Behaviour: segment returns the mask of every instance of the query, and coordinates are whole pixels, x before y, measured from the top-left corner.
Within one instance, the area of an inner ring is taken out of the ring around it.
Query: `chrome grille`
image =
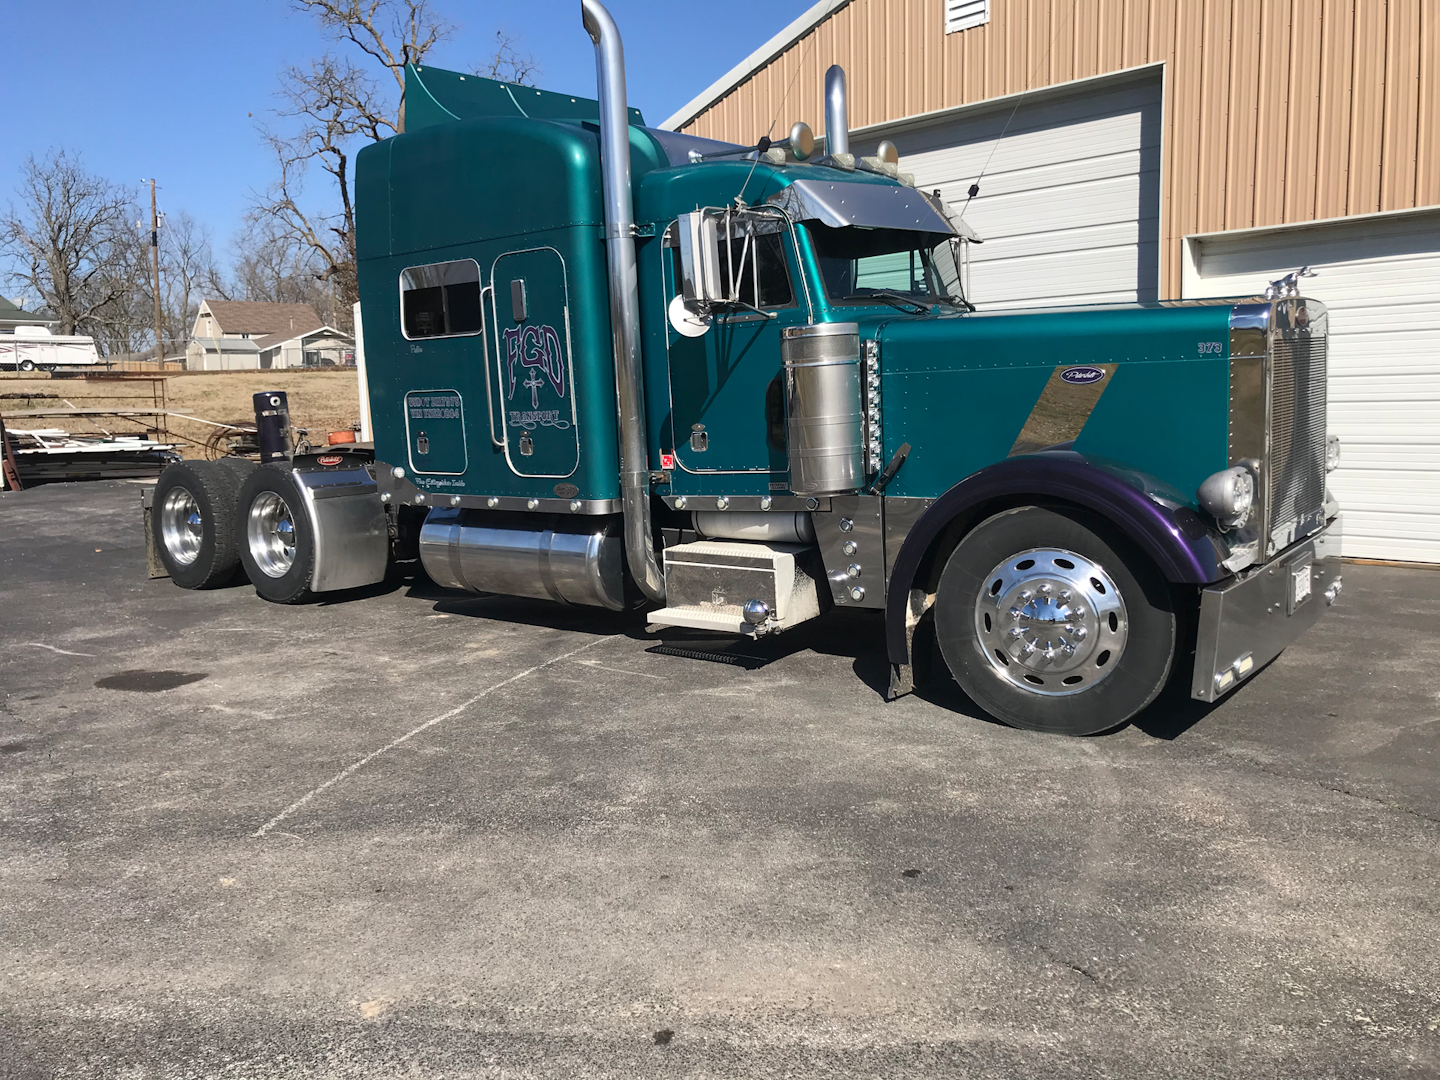
[[[1272,552],[1307,533],[1323,507],[1325,484],[1326,414],[1326,337],[1299,330],[1282,330],[1273,335],[1266,498]]]

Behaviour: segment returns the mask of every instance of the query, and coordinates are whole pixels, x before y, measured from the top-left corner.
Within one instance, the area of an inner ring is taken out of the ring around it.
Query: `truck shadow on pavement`
[[[623,637],[644,645],[644,652],[682,662],[713,663],[755,671],[803,652],[851,659],[853,674],[883,702],[890,684],[890,666],[886,652],[883,612],[841,610],[778,635],[761,638],[735,637],[678,627],[647,630],[644,610],[617,612],[561,605],[547,600],[492,594],[459,593],[433,584],[417,563],[397,565],[383,584],[335,596],[338,602],[405,588],[407,598],[431,601],[434,613],[557,630]],[[1179,738],[1206,718],[1217,706],[1190,698],[1188,664],[1183,677],[1174,678],[1153,704],[1129,723],[1152,738],[1169,741]],[[914,697],[951,712],[995,726],[1005,726],[978,706],[951,677],[932,635],[928,641],[922,635],[915,644],[928,654],[917,667]]]

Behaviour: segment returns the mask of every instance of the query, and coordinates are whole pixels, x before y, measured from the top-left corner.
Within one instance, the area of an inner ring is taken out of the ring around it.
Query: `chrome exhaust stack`
[[[626,561],[637,584],[651,601],[664,602],[666,585],[655,555],[651,522],[646,428],[639,334],[638,284],[635,251],[627,101],[623,43],[612,17],[598,0],[581,0],[583,25],[595,43],[600,123],[604,218],[620,433],[620,460]]]
[[[825,118],[825,154],[832,158],[850,153],[848,137],[848,118],[846,94],[846,79],[844,69],[836,63],[827,70],[825,78],[824,104]]]

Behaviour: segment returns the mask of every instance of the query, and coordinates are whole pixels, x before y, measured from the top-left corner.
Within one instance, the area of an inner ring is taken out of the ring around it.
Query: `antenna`
[[[762,141],[768,147],[773,130],[804,67],[805,62],[813,49],[818,33],[812,33],[806,47],[806,53],[798,61],[796,71],[785,91]],[[759,161],[762,151],[757,151],[752,167],[735,199],[736,206],[745,206],[743,199],[744,193]]]

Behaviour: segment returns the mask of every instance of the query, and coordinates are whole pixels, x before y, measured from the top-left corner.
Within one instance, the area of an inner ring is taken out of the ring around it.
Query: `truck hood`
[[[891,487],[891,493],[934,498],[958,479],[992,462],[1049,447],[1071,448],[1087,456],[1122,463],[1191,498],[1205,477],[1228,466],[1229,378],[1229,316],[1235,300],[1201,302],[1133,304],[1040,310],[1022,309],[937,316],[908,316],[892,311],[860,319],[862,336],[878,340],[886,453],[908,440],[914,453]]]

